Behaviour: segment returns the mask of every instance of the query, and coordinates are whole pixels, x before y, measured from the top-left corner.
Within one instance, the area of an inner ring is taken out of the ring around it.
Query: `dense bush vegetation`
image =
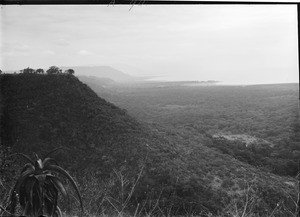
[[[131,115],[142,121],[159,124],[173,130],[174,133],[179,133],[187,139],[206,136],[210,141],[213,135],[218,134],[243,134],[248,135],[268,141],[273,146],[271,148],[259,143],[248,148],[239,141],[232,142],[223,140],[205,144],[219,149],[224,153],[239,156],[238,159],[256,166],[262,167],[267,170],[276,174],[296,177],[298,169],[298,160],[300,156],[300,114],[298,103],[298,84],[283,84],[263,85],[241,86],[185,86],[184,82],[175,84],[167,83],[146,83],[142,85],[122,86],[120,85],[107,87],[105,92],[98,92],[99,95],[105,95],[108,100],[123,108],[126,108]]]
[[[222,115],[219,110],[211,111],[205,100],[200,104],[205,112],[202,116],[194,110],[184,109],[154,96],[141,100],[129,91],[124,99],[136,99],[137,101],[127,101],[135,110],[130,110],[130,114],[137,110],[135,115],[148,113],[145,118],[153,123],[142,123],[128,115],[126,110],[119,108],[96,95],[88,86],[83,84],[73,75],[50,74],[46,75],[30,74],[1,75],[2,111],[1,136],[3,156],[17,152],[25,153],[30,155],[34,152],[42,154],[57,147],[66,147],[67,151],[57,153],[55,157],[77,180],[82,193],[86,214],[117,214],[124,213],[140,215],[150,214],[155,215],[184,215],[189,214],[207,216],[211,213],[225,216],[225,212],[232,213],[246,209],[254,215],[265,216],[273,212],[279,215],[292,216],[295,208],[295,179],[277,176],[249,165],[245,161],[231,155],[222,153],[214,145],[214,141],[206,133],[213,132],[214,114]],[[6,195],[16,178],[20,161],[1,159],[1,195],[5,195],[0,205],[5,206]],[[167,100],[172,100],[171,94],[175,94],[184,107],[187,99],[181,96],[180,91],[170,90]],[[159,106],[151,100],[160,100]],[[119,99],[123,99],[124,94],[118,94]],[[226,106],[226,99],[219,105]],[[246,201],[247,197],[249,206],[239,200]],[[189,115],[187,111],[194,111],[193,115]],[[231,127],[229,122],[223,127]],[[216,93],[209,97],[217,97]],[[155,106],[147,108],[147,104]],[[139,90],[140,98],[143,92]],[[210,116],[213,122],[208,122]],[[189,89],[190,94],[195,93]]]

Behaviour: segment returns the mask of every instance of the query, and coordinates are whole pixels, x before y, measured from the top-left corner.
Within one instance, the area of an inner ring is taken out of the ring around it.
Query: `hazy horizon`
[[[21,69],[29,67],[36,68],[48,68],[52,65],[61,66],[85,66],[90,65],[109,66],[135,77],[151,76],[155,79],[168,81],[193,80],[201,81],[212,80],[221,81],[225,84],[259,84],[282,83],[299,83],[298,67],[297,20],[296,5],[278,5],[265,6],[251,5],[159,5],[153,6],[147,5],[135,6],[129,11],[130,5],[124,6],[108,6],[104,5],[90,6],[45,6],[41,5],[29,6],[9,6],[3,5],[1,9],[0,23],[1,27],[0,39],[1,43],[0,69],[4,71]]]
[[[208,79],[209,80],[187,80],[177,79],[171,76],[169,77],[149,75],[150,76],[144,75],[139,76],[134,75],[129,75],[135,78],[139,79],[133,82],[137,82],[185,82],[201,82],[214,81],[216,85],[223,85],[228,86],[226,85],[233,86],[238,86],[243,85],[241,86],[248,85],[262,85],[267,84],[265,85],[272,84],[299,84],[299,81],[291,82],[280,82],[272,83],[268,82],[264,83],[233,83]],[[75,70],[75,76],[88,76],[101,78],[103,77],[92,74],[84,73],[86,74],[78,73]],[[7,70],[3,72],[7,72],[12,74],[15,72],[19,73],[19,70]],[[96,65],[87,65],[83,66],[85,67],[95,66]],[[61,67],[68,67],[66,66],[58,66]],[[125,73],[124,74],[128,75],[130,74]],[[41,68],[39,67],[38,67],[34,69]],[[82,67],[82,66],[76,66],[78,67]],[[43,68],[44,70],[48,68]]]

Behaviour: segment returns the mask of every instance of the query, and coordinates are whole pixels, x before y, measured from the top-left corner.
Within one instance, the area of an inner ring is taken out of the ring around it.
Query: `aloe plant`
[[[24,216],[36,217],[41,215],[55,217],[62,216],[61,212],[58,206],[58,196],[59,192],[66,198],[68,198],[68,193],[60,178],[59,178],[54,174],[58,174],[62,175],[70,181],[76,192],[80,202],[81,214],[83,213],[83,206],[81,196],[77,185],[75,181],[66,170],[59,166],[53,158],[47,157],[52,153],[58,149],[46,154],[46,156],[43,160],[36,155],[35,161],[26,155],[21,153],[13,154],[24,157],[29,162],[24,165],[18,178],[10,194],[9,203],[7,210],[13,215],[15,214],[17,205],[19,203]]]

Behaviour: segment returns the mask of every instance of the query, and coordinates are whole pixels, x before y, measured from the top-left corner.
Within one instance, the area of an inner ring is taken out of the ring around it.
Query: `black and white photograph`
[[[0,11],[0,217],[12,217],[197,217],[300,217],[300,149],[299,24],[300,6],[298,1],[268,1],[264,4],[219,1],[215,2],[158,3],[137,0],[123,5],[113,1],[103,4],[2,4]]]

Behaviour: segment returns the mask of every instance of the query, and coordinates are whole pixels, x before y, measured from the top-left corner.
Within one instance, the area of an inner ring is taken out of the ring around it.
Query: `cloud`
[[[21,44],[17,45],[13,48],[15,51],[22,52],[27,52],[31,49],[30,48],[28,45],[24,44]]]
[[[60,46],[66,46],[70,45],[69,41],[65,38],[60,38],[56,40],[55,43],[56,44]]]
[[[31,47],[25,44],[16,43],[18,44],[12,43],[4,43],[2,44],[0,50],[1,48],[2,55],[7,56],[25,56],[29,55]]]
[[[6,51],[8,52],[2,52],[2,55],[5,56],[14,56],[15,54],[15,53],[11,51]]]
[[[55,55],[55,52],[51,50],[44,50],[42,53],[45,55]]]
[[[80,55],[85,55],[83,56],[92,55],[92,53],[86,50],[81,50],[77,53]]]

